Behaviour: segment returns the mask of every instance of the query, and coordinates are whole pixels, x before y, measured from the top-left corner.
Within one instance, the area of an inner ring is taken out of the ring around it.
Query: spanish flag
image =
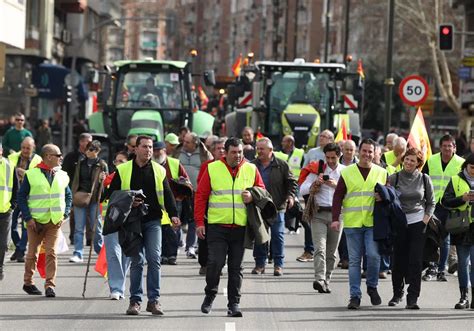
[[[205,92],[201,86],[198,86],[198,90],[200,101],[201,99],[201,108],[204,109],[202,110],[207,109],[207,104],[208,106],[209,99],[205,93]]]
[[[363,87],[363,82],[365,79],[365,74],[363,68],[362,61],[363,60],[359,59],[358,62],[357,72],[359,76],[359,86],[362,87]]]
[[[336,143],[340,141],[346,140],[348,139],[347,132],[346,122],[344,118],[342,120],[341,126],[338,132],[338,133],[335,138],[334,142],[336,142]]]
[[[106,278],[107,278],[107,262],[106,257],[105,242],[102,246],[97,259],[94,269],[101,275]]]
[[[420,107],[419,107],[411,128],[407,143],[411,146],[409,147],[414,147],[418,149],[423,153],[425,158],[425,163],[432,154],[432,152],[429,137],[426,128],[422,111]]]
[[[232,67],[232,71],[235,77],[238,77],[240,74],[242,62],[242,54],[241,52],[238,58],[237,58]]]
[[[37,262],[37,269],[39,274],[41,278],[45,279],[46,277],[45,265],[46,263],[45,250],[44,243],[42,243],[41,246],[40,251]]]

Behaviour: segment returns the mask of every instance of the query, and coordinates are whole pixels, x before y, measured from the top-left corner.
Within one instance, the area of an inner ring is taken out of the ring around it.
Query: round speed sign
[[[412,106],[416,106],[424,102],[428,96],[428,85],[426,81],[421,77],[416,75],[412,75],[407,77],[403,79],[399,86],[399,92],[400,96],[405,103]]]

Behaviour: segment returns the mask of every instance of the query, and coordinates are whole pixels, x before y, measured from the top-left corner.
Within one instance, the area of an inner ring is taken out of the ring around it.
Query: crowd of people
[[[63,156],[58,146],[45,142],[38,152],[32,133],[24,129],[25,115],[16,114],[14,133],[5,133],[0,153],[0,281],[5,276],[4,263],[10,236],[16,248],[9,260],[25,264],[23,290],[30,295],[43,295],[34,280],[39,251],[43,248],[46,256],[45,297],[56,297],[57,251],[63,222],[69,220],[71,244],[75,246],[69,263],[85,263],[84,242],[98,254],[105,249],[110,300],[125,299],[125,280],[130,277],[130,300],[126,315],[140,315],[144,291],[142,284],[146,264],[146,311],[156,315],[164,315],[160,302],[161,264],[177,265],[179,248],[184,247],[187,259],[196,259],[199,266],[197,273],[204,276],[206,285],[201,310],[205,315],[211,313],[223,268],[227,262],[228,278],[228,316],[241,317],[240,301],[243,276],[242,265],[245,249],[252,249],[255,262],[252,274],[263,275],[272,262],[274,277],[283,277],[285,268],[285,228],[291,233],[304,232],[303,254],[296,259],[302,263],[313,262],[314,268],[313,289],[322,295],[331,293],[331,278],[336,266],[349,270],[349,309],[360,309],[362,296],[361,279],[366,278],[367,294],[373,306],[383,303],[377,289],[379,280],[391,274],[394,295],[388,302],[388,306],[397,306],[406,298],[406,309],[420,309],[418,303],[422,281],[447,281],[446,272],[457,272],[461,298],[455,305],[456,309],[474,308],[474,233],[472,205],[474,201],[474,138],[467,154],[462,157],[456,154],[456,139],[448,134],[439,138],[440,151],[426,159],[424,154],[395,133],[387,134],[384,146],[370,139],[334,141],[334,133],[327,129],[320,133],[317,147],[305,151],[296,147],[292,135],[282,137],[280,151],[273,150],[275,142],[266,137],[257,137],[251,127],[244,128],[240,137],[219,137],[212,135],[203,140],[185,127],[157,142],[147,136],[129,135],[122,151],[117,152],[111,165],[101,159],[102,144],[85,131],[79,135],[77,150]],[[472,300],[468,297],[472,285]]]

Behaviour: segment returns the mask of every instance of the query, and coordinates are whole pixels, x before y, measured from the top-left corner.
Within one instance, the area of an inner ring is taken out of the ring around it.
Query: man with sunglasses
[[[72,202],[72,195],[68,185],[69,179],[68,174],[60,169],[62,155],[58,145],[48,144],[42,147],[42,155],[43,161],[36,167],[26,172],[18,194],[18,203],[20,210],[27,225],[28,239],[28,249],[25,261],[24,283],[23,290],[30,295],[42,295],[41,291],[35,286],[33,278],[42,241],[45,247],[46,259],[45,297],[56,297],[55,293],[57,265],[57,255],[56,251],[62,222],[69,216]]]
[[[21,113],[17,113],[15,116],[15,126],[10,128],[5,134],[2,141],[3,145],[4,152],[4,156],[7,156],[12,153],[20,151],[22,142],[24,138],[28,136],[32,137],[32,133],[28,130],[24,128],[25,122],[25,116]]]

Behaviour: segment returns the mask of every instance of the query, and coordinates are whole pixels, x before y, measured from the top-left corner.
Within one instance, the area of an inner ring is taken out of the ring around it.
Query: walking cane
[[[103,180],[99,179],[100,183],[97,200],[97,206],[96,211],[95,220],[92,232],[92,244],[89,252],[86,271],[83,288],[82,297],[85,298],[86,287],[87,285],[87,280],[90,267],[91,257],[94,243],[97,224],[99,220],[98,218],[100,210],[100,203],[101,195],[103,187]]]

